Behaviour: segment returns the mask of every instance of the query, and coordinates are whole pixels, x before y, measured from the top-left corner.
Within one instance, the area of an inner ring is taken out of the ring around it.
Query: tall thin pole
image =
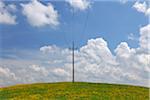
[[[74,84],[74,42],[72,42],[72,81]]]

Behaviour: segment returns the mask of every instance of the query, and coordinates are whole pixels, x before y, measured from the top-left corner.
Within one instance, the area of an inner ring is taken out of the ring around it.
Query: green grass
[[[67,82],[62,82],[60,83],[39,83],[35,84],[19,85],[2,88],[0,88],[0,100],[149,100],[149,88],[136,86],[122,85],[109,84],[99,83],[91,83],[77,82],[73,83]]]

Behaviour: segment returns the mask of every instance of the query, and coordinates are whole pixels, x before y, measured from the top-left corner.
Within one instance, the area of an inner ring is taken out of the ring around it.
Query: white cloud
[[[9,70],[11,69],[5,68],[4,68],[0,66],[0,86],[6,85],[3,83],[7,82],[7,84],[11,84],[13,82],[17,80],[17,79],[14,73]]]
[[[89,62],[92,61],[97,61],[99,63],[103,62],[108,61],[108,63],[113,63],[113,59],[114,59],[112,54],[111,53],[111,52],[107,46],[107,42],[103,39],[102,38],[98,38],[96,39],[92,39],[88,40],[88,41],[87,45],[84,46],[80,48],[80,51],[83,56],[87,58],[84,60],[89,60]]]
[[[140,12],[145,13],[146,11],[147,6],[145,2],[142,3],[136,2],[133,6],[136,10]]]
[[[135,2],[134,6],[133,4],[133,8],[134,8],[139,12],[144,13],[144,14],[149,16],[150,14],[150,9],[147,3],[145,2],[141,3],[137,1],[138,2]]]
[[[48,71],[43,67],[41,67],[38,65],[32,65],[30,66],[29,66],[31,70],[35,71],[36,72],[41,74],[42,75],[47,76],[48,75]]]
[[[130,48],[126,42],[121,42],[117,47],[115,50],[116,54],[117,57],[122,58],[129,58],[131,54],[135,52],[135,50],[134,49],[130,49]]]
[[[6,5],[1,1],[0,2],[0,23],[3,24],[8,24],[12,25],[17,23],[16,20],[16,15],[11,14],[16,11],[16,6],[12,4]]]
[[[0,76],[4,78],[5,78],[8,77],[6,78],[12,77],[10,78],[16,79],[15,76],[15,74],[11,72],[8,68],[4,68],[0,67]]]
[[[115,54],[112,54],[109,48],[107,43],[103,38],[99,38],[93,39],[88,40],[87,44],[83,46],[79,49],[75,51],[75,80],[77,81],[100,82],[115,83],[130,84],[136,85],[149,86],[149,80],[150,64],[149,60],[150,56],[150,53],[146,51],[148,50],[146,44],[148,44],[150,37],[146,37],[149,33],[149,25],[146,25],[140,29],[140,36],[139,40],[140,46],[137,48],[132,48],[125,42],[121,42],[117,47],[115,50]],[[18,58],[14,60],[10,59],[11,60],[5,59],[1,59],[0,66],[5,66],[0,68],[7,69],[8,69],[7,73],[14,73],[14,75],[18,78],[15,80],[10,80],[11,83],[6,83],[9,81],[7,81],[2,78],[3,81],[2,81],[1,85],[4,86],[10,85],[18,83],[23,83],[42,82],[46,82],[67,81],[71,81],[72,74],[72,63],[71,50],[65,48],[61,48],[57,46],[53,45],[49,45],[51,46],[44,46],[40,48],[40,52],[32,52],[31,59],[28,58],[24,59]],[[30,51],[26,52],[23,52],[24,55],[29,55]],[[1,73],[5,74],[5,70],[2,70]]]
[[[22,13],[26,16],[28,21],[32,26],[39,27],[47,25],[50,25],[51,27],[55,27],[59,25],[59,21],[58,18],[59,16],[57,10],[56,11],[51,3],[49,3],[46,5],[42,4],[40,1],[36,0],[33,0],[27,4],[21,4],[21,5],[23,9],[22,8]]]
[[[66,69],[59,68],[56,68],[56,70],[55,68],[53,72],[58,75],[60,76],[68,76],[70,74],[64,70]],[[58,74],[58,73],[59,73],[60,74]]]
[[[58,46],[52,45],[54,46],[44,46],[40,48],[40,51],[44,53],[51,53],[58,52],[60,48],[56,47]]]
[[[132,33],[131,33],[128,35],[128,39],[132,41],[138,41],[138,37],[137,37]]]
[[[150,24],[149,24],[145,26],[140,29],[140,40],[139,38],[140,44],[140,48],[150,53]]]
[[[88,9],[91,5],[90,1],[86,0],[66,0],[70,5],[72,7],[76,10],[81,10],[82,11]]]
[[[124,4],[128,2],[130,0],[119,0],[120,3]]]

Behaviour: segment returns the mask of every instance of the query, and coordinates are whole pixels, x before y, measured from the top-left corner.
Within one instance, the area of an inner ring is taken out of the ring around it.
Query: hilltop
[[[10,100],[8,99],[15,100],[50,100],[74,100],[96,100],[138,100],[149,100],[149,88],[145,87],[136,86],[124,85],[111,84],[97,83],[93,83],[77,82],[73,83],[69,82],[61,82],[59,83],[42,83],[30,84],[18,85],[2,88],[0,88],[0,100]]]

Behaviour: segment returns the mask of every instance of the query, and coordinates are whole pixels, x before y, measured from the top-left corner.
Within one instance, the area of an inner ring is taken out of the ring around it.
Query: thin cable
[[[65,42],[65,43],[68,48],[70,44],[67,38],[66,33],[67,32],[63,31],[64,33],[64,37],[63,35]]]
[[[83,26],[83,30],[80,32],[82,32],[81,35],[81,40],[84,41],[86,29],[87,27],[88,22],[87,24],[89,17],[89,12],[90,14],[89,9],[86,15],[86,18]]]
[[[72,47],[72,43],[74,40],[73,36],[73,23],[69,23],[72,24],[72,25],[69,26],[70,28],[71,29],[67,32],[70,32],[70,34],[67,34],[69,35],[71,39],[67,38],[66,34],[67,36],[66,32],[64,30],[64,39],[68,47],[71,48]],[[73,12],[72,17],[71,18],[73,22],[74,19],[74,9]],[[71,40],[72,40],[72,41],[71,42]]]
[[[72,39],[71,44],[74,40],[74,36],[73,31],[74,27],[73,26],[73,22],[72,25],[70,32],[71,30],[71,39],[72,37],[71,41]],[[74,9],[73,9],[72,22],[74,21]]]

